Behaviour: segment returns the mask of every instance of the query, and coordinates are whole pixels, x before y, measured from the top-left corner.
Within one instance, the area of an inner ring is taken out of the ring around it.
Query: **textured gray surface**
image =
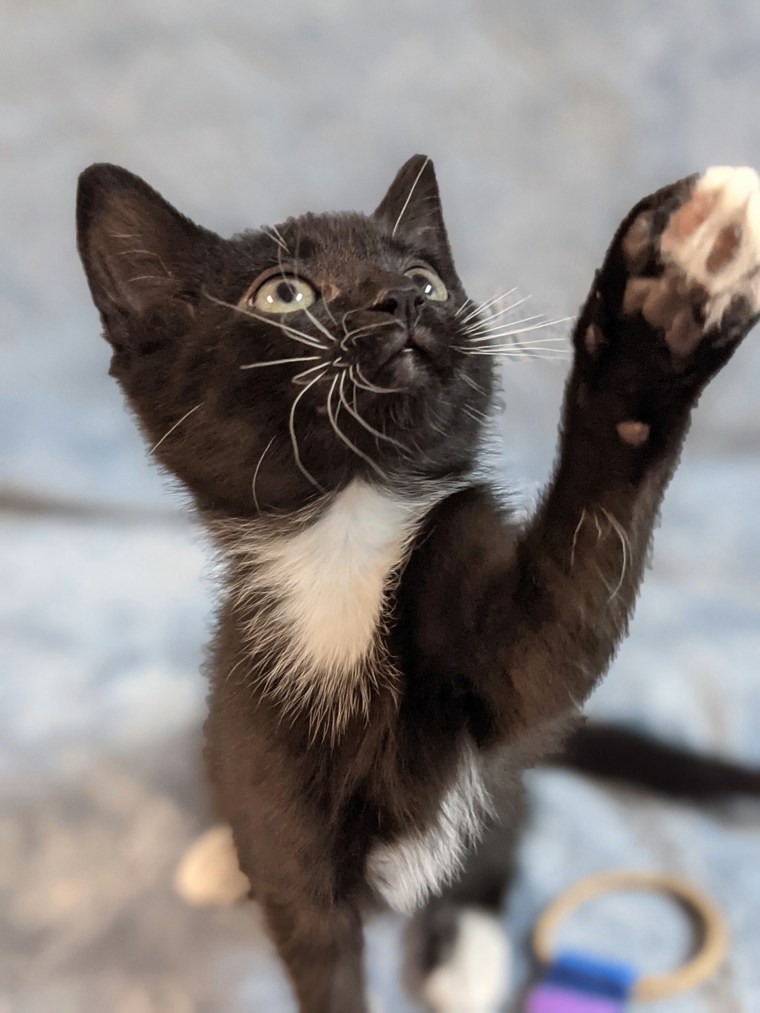
[[[201,589],[202,551],[152,469],[107,374],[107,355],[74,253],[72,211],[76,173],[92,160],[115,160],[142,174],[185,211],[224,233],[307,209],[373,206],[402,160],[419,149],[435,157],[460,270],[475,296],[520,286],[552,317],[574,312],[616,222],[638,195],[711,162],[759,165],[760,9],[749,0],[676,0],[670,3],[435,2],[249,4],[193,0],[107,4],[5,0],[0,48],[0,293],[2,482],[14,494],[31,492],[68,504],[116,504],[128,510],[95,520],[62,511],[7,510],[0,521],[0,635],[5,646],[0,711],[0,1010],[64,1013],[287,1010],[289,1004],[252,908],[204,914],[184,908],[169,887],[174,862],[208,817],[198,760],[204,688],[197,674],[209,605]],[[593,708],[645,724],[671,737],[759,762],[760,551],[759,350],[756,335],[705,396],[664,515],[654,563],[631,634]],[[534,816],[509,917],[518,954],[538,909],[558,888],[586,871],[622,864],[681,871],[712,891],[727,912],[734,934],[731,960],[715,984],[662,1008],[678,1013],[760,1009],[757,941],[760,937],[760,816],[751,804],[712,814],[600,789],[560,772],[530,775]],[[537,482],[550,463],[563,369],[542,363],[509,367],[505,431],[513,481]],[[646,961],[676,957],[684,940],[679,924],[658,910],[613,907],[592,910],[582,928],[589,943],[611,939]],[[394,986],[397,926],[383,921],[371,929],[369,961],[374,990],[392,1013],[405,1007]]]

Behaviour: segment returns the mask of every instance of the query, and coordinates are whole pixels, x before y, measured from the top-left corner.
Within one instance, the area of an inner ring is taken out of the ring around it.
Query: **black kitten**
[[[78,209],[79,249],[113,354],[112,367],[157,458],[187,485],[226,565],[217,630],[211,654],[207,755],[224,813],[233,827],[240,863],[261,905],[304,1012],[363,1010],[361,910],[372,903],[415,911],[461,871],[470,847],[497,816],[514,812],[522,769],[555,749],[612,658],[629,620],[661,499],[699,393],[747,333],[760,307],[760,182],[751,170],[716,169],[666,188],[637,205],[618,231],[575,328],[575,363],[568,382],[556,473],[532,522],[521,528],[478,467],[494,385],[492,358],[451,260],[432,163],[418,155],[404,165],[375,214],[309,215],[226,241],[190,223],[140,180],[116,166],[93,166],[81,176]]]

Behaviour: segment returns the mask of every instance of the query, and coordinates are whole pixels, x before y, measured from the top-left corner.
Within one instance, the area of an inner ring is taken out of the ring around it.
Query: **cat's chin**
[[[390,386],[410,390],[417,390],[429,383],[431,376],[430,361],[426,354],[419,349],[412,345],[407,345],[393,356],[383,369],[383,384]]]

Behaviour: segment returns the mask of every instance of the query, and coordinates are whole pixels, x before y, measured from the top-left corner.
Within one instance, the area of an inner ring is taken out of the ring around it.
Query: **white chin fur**
[[[437,965],[423,982],[422,997],[433,1013],[499,1013],[509,994],[511,975],[511,952],[508,938],[500,920],[487,912],[472,908],[461,910],[457,917],[458,933],[452,951],[445,962]]]

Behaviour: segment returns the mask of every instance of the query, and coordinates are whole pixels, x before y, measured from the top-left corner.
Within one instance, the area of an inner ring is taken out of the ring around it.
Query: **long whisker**
[[[391,235],[394,236],[404,214],[405,213],[419,181],[430,159],[426,157],[410,189],[409,193],[394,225]]]
[[[497,335],[486,341],[469,343],[468,346],[475,351],[496,347],[526,348],[535,347],[547,347],[556,346],[560,348],[569,348],[569,342],[563,337],[549,335],[539,338],[522,338],[507,334],[505,335]]]
[[[483,413],[467,405],[463,405],[462,409],[474,422],[482,422],[487,421],[487,416]]]
[[[516,328],[506,325],[492,332],[488,337],[507,337],[552,327],[574,320],[575,316],[568,316],[568,317],[545,320],[539,323],[520,328]]]
[[[384,388],[371,384],[363,374],[358,364],[353,367],[362,382],[357,381],[354,377],[351,377],[352,381],[358,386],[368,391],[376,393],[388,393],[401,392],[406,388]]]
[[[308,307],[303,306],[302,310],[315,327],[325,335],[330,343],[335,343],[336,339],[334,335],[321,324],[309,311]],[[282,257],[279,249],[277,257],[281,276],[283,280],[287,280],[288,276],[282,262]],[[337,327],[336,322],[326,300],[323,300],[326,311],[333,324]],[[295,270],[298,271],[298,250],[300,242],[300,234],[297,238],[296,253],[294,258]],[[290,256],[290,251],[284,241],[281,248]]]
[[[330,343],[334,343],[336,339],[309,311],[308,307],[303,306],[302,311],[306,313],[307,317],[317,329],[325,335]],[[278,249],[278,264],[282,278],[286,281],[287,277],[283,264],[280,251]],[[296,272],[298,269],[298,248],[300,240],[300,235],[297,239],[296,254],[294,258]],[[330,316],[334,324],[335,322],[325,300],[325,305]],[[290,255],[287,245],[283,243],[282,248]]]
[[[260,457],[254,471],[252,482],[252,494],[254,503],[257,513],[261,512],[260,504],[259,504],[256,492],[256,485],[259,472],[264,458],[271,447],[275,440],[276,436],[273,436],[268,443]]]
[[[348,402],[345,396],[344,389],[344,385],[346,374],[342,373],[338,389],[339,398],[346,409],[356,420],[362,426],[369,432],[373,434],[376,438],[381,439],[393,445],[406,452],[409,449],[399,441],[373,428]]]
[[[369,333],[384,326],[393,326],[397,323],[394,319],[366,325],[349,332],[347,331],[344,338],[340,341],[340,348],[345,351],[348,342],[354,340],[359,336],[365,333]]]
[[[328,366],[325,366],[324,371],[316,376],[295,398],[291,407],[288,424],[289,431],[296,465],[305,477],[321,492],[325,491],[322,487],[305,467],[301,461],[295,429],[294,421],[296,408],[300,400],[307,392],[312,387],[324,376],[327,371]]]
[[[464,329],[464,333],[469,334],[476,334],[507,326],[513,326],[521,323],[545,319],[544,314],[535,314],[514,320],[506,321],[496,319],[503,314],[494,314],[493,316],[476,324]],[[518,305],[516,304],[508,308],[510,311]]]
[[[322,301],[326,312],[329,317],[332,324],[337,332],[338,325],[336,320],[331,310],[329,305],[328,300],[323,297]],[[335,341],[338,339],[334,336],[331,340]]]
[[[466,324],[468,320],[469,320],[476,316],[492,305],[500,300],[505,299],[517,292],[517,288],[516,287],[507,292],[496,296],[478,305],[462,320],[462,324]]]
[[[327,396],[326,405],[328,418],[332,427],[338,438],[348,446],[355,454],[366,462],[382,479],[387,479],[384,473],[372,459],[352,443],[339,428],[337,424],[336,417],[332,409],[332,396],[339,378],[335,376]]]
[[[306,314],[308,318],[317,329],[326,336],[329,342],[334,344],[337,340],[335,336],[319,321],[314,316],[309,310],[308,307],[302,307],[302,311]]]
[[[191,415],[202,406],[203,402],[201,402],[187,412],[176,422],[169,429],[149,450],[149,455],[152,455],[165,440]]]
[[[461,313],[464,312],[467,307],[473,305],[473,301],[467,297],[457,310],[454,315],[455,318],[460,316]]]
[[[497,350],[502,350],[516,353],[523,351],[570,351],[570,344],[563,340],[551,338],[543,339],[494,341],[480,345],[453,346],[459,349],[463,348],[474,354],[485,354]]]
[[[314,348],[326,350],[327,346],[301,331],[276,319],[258,314],[238,305],[224,301],[213,296],[207,292],[203,292],[206,298],[219,305],[261,322],[277,328],[293,339]]]
[[[318,365],[310,367],[297,374],[291,378],[291,383],[298,385],[301,381],[303,377],[319,369],[324,365],[327,366],[327,364],[320,362]]]
[[[287,253],[289,252],[287,247],[284,241],[277,231],[275,231],[275,227],[264,227],[261,231],[266,235],[282,249]]]
[[[510,348],[497,348],[486,350],[474,350],[463,348],[457,348],[458,351],[471,356],[487,356],[507,358],[524,359],[565,360],[569,357],[569,352],[565,353],[555,350],[528,350],[521,351]]]
[[[486,396],[486,391],[481,387],[465,373],[462,373],[461,377],[470,387],[483,396]]]
[[[492,313],[489,312],[487,316],[481,319],[477,319],[468,327],[464,328],[468,333],[492,326],[495,320],[516,309],[528,301],[530,297],[526,296]]]
[[[261,368],[280,365],[293,362],[315,361],[321,357],[317,356],[306,356],[304,357],[294,357],[246,364],[239,367],[242,370]]]

